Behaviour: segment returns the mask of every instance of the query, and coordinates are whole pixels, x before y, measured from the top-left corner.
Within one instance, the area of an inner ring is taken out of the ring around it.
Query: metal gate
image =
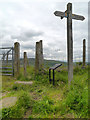
[[[10,76],[14,76],[14,56],[13,51],[14,53],[14,48],[12,47],[6,47],[4,48],[0,48],[0,73],[1,75]]]

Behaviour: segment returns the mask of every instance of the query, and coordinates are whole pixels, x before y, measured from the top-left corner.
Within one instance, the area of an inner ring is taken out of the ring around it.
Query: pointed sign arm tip
[[[83,20],[85,20],[85,17],[83,17]]]
[[[55,16],[57,13],[57,11],[55,11],[54,14]]]
[[[64,13],[66,12],[56,11],[54,13],[55,16],[64,17]]]

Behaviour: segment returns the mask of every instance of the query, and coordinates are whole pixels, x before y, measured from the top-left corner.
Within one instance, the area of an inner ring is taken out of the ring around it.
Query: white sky
[[[20,49],[21,57],[23,56],[23,52],[26,51],[28,55],[28,57],[35,57],[35,45],[36,41],[43,40],[43,46],[44,58],[48,59],[61,60],[67,60],[67,22],[66,18],[62,19],[62,20],[58,17],[57,17],[53,14],[56,10],[65,12],[64,11],[67,9],[67,5],[68,1],[64,2],[65,0],[62,2],[58,0],[48,0],[47,2],[44,0],[39,0],[39,2],[36,1],[38,0],[13,0],[13,2],[10,0],[6,0],[8,1],[2,0],[4,1],[0,1],[0,32],[0,46],[6,47],[10,47],[14,45],[14,42],[18,41],[20,44]],[[83,2],[79,1],[80,2],[72,2],[72,9],[74,14],[82,15],[86,18],[84,19],[86,20],[82,21],[73,20],[73,37],[74,55],[74,61],[81,61],[82,59],[82,51],[83,39],[86,39],[87,45],[88,43],[88,1],[86,1],[86,2],[83,0]]]

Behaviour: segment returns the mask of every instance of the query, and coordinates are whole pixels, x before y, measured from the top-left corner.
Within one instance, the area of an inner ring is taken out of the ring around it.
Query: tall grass
[[[12,106],[14,107],[7,108],[3,108],[2,111],[2,118],[23,118],[24,113],[25,113],[28,108],[32,107],[33,103],[33,102],[29,94],[23,91],[22,92],[19,97],[17,102],[16,105]]]
[[[67,118],[67,114],[70,114],[70,117],[72,117],[72,114],[74,118],[88,118],[88,74],[87,67],[84,69],[81,68],[76,66],[74,69],[74,75],[72,83],[71,81],[71,86],[69,90],[68,87],[68,74],[67,70],[63,69],[60,71],[55,71],[55,86],[49,83],[49,72],[48,70],[43,72],[43,73],[35,75],[35,72],[33,67],[28,67],[27,70],[27,77],[24,77],[23,72],[23,68],[21,69],[21,73],[19,77],[15,80],[20,80],[33,81],[33,83],[31,86],[27,85],[23,85],[13,84],[9,90],[13,91],[19,96],[16,105],[10,108],[5,108],[2,110],[3,118],[23,118],[24,115],[26,111],[30,108],[32,112],[30,116],[29,114],[29,118],[52,118],[63,118],[63,117]],[[4,82],[6,87],[8,88],[8,84],[7,87],[5,82]],[[32,97],[30,96],[31,94],[32,96]]]

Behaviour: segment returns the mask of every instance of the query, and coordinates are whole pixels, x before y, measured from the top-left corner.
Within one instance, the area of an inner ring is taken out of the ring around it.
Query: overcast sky
[[[66,61],[67,59],[67,22],[66,18],[62,19],[62,20],[58,17],[57,17],[53,14],[56,10],[64,12],[67,8],[67,3],[69,2],[60,2],[53,0],[55,1],[49,2],[45,2],[45,0],[43,0],[39,2],[31,0],[23,0],[18,2],[17,0],[12,2],[10,1],[4,2],[0,2],[0,46],[7,47],[13,46],[15,41],[20,43],[20,56],[23,57],[23,52],[26,51],[28,55],[28,57],[35,57],[35,45],[37,41],[42,40],[43,40],[43,48],[44,58],[49,59],[59,60],[63,60]],[[84,40],[85,38],[88,45],[88,3],[86,2],[73,2],[72,7],[73,13],[75,14],[82,15],[86,18],[84,19],[86,20],[82,21],[73,20],[73,37],[74,55],[74,61],[81,61],[82,59],[83,38]]]

